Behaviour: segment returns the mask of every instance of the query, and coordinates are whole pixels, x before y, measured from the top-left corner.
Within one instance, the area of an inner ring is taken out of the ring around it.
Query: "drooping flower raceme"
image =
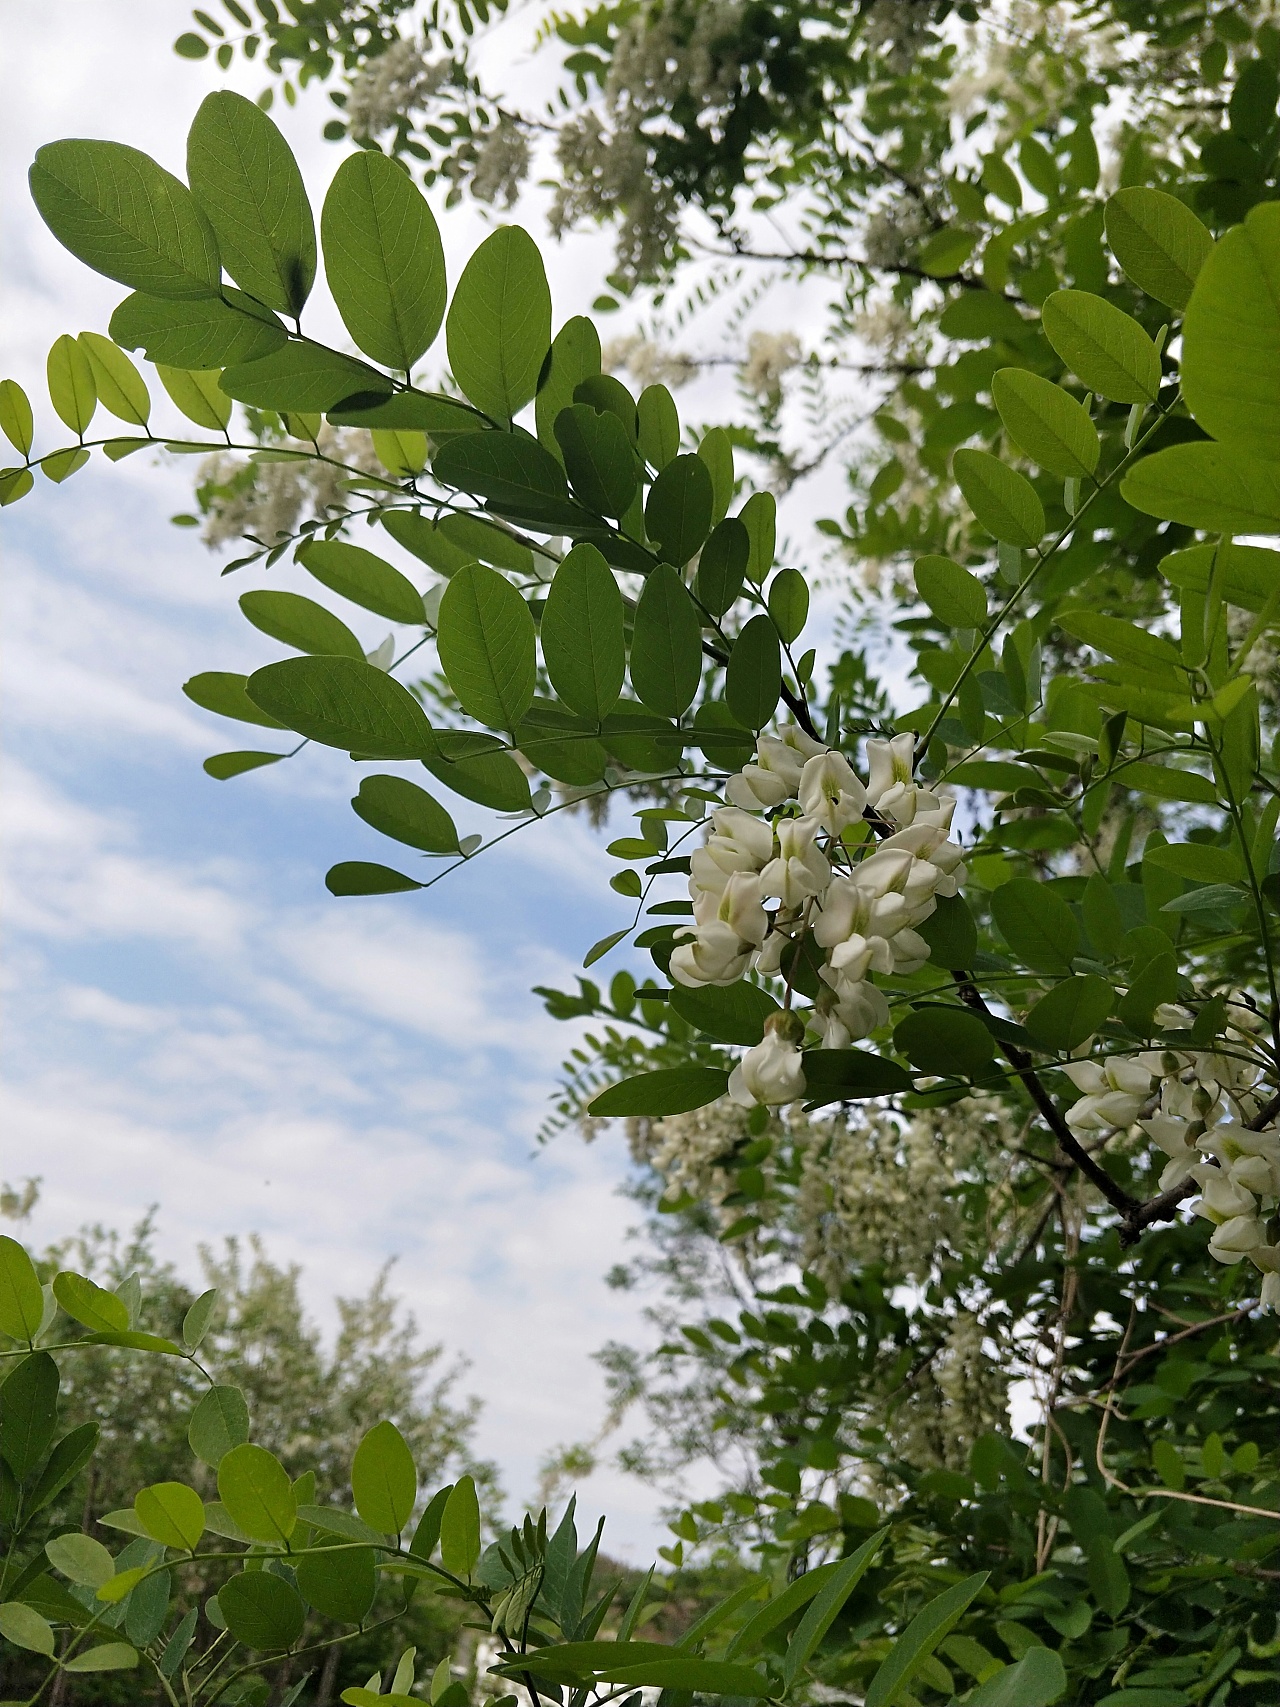
[[[936,910],[937,896],[955,896],[965,876],[962,850],[947,838],[954,802],[910,782],[915,736],[869,743],[874,788],[864,784],[845,756],[793,727],[760,739],[753,761],[726,783],[730,805],[713,811],[707,842],[692,855],[689,889],[696,922],[680,932],[669,964],[672,979],[687,986],[733,983],[751,971],[783,978],[805,937],[817,948],[822,989],[802,1024],[791,1014],[781,1034],[772,1029],[738,1066],[729,1087],[737,1101],[779,1104],[804,1094],[800,1045],[806,1026],[821,1047],[842,1048],[888,1023],[888,1005],[872,976],[916,970],[928,960],[929,948],[916,929]],[[903,825],[879,843],[865,837],[864,820],[870,804],[882,833],[889,824]],[[891,800],[895,815],[886,818],[875,804],[879,795]]]

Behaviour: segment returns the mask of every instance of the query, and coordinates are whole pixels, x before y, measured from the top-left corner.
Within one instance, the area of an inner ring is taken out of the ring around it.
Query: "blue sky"
[[[333,1293],[365,1289],[386,1257],[397,1257],[397,1284],[429,1336],[471,1359],[468,1386],[485,1400],[480,1442],[517,1500],[531,1493],[540,1459],[557,1445],[595,1432],[603,1387],[589,1353],[608,1337],[643,1338],[639,1301],[606,1290],[601,1276],[620,1256],[635,1212],[617,1193],[626,1162],[618,1136],[589,1146],[570,1133],[536,1155],[534,1141],[570,1031],[544,1015],[531,984],[570,984],[586,947],[625,920],[597,834],[564,815],[525,833],[427,895],[336,903],[323,891],[323,872],[336,858],[387,858],[388,846],[349,811],[356,773],[346,756],[308,747],[304,759],[218,785],[199,768],[208,752],[271,743],[186,702],[180,684],[199,669],[251,669],[279,651],[240,619],[218,559],[166,517],[190,507],[191,464],[136,457],[113,468],[99,459],[59,490],[46,483],[3,517],[4,1036],[0,1098],[2,1177],[43,1179],[30,1236],[44,1242],[94,1218],[122,1227],[158,1203],[161,1249],[192,1273],[197,1242],[260,1231],[278,1259],[304,1263],[306,1294],[322,1321]],[[217,74],[171,55],[186,9],[161,0],[52,0],[9,10],[0,97],[6,271],[0,369],[28,386],[47,446],[54,424],[42,384],[45,351],[59,332],[103,328],[121,290],[86,273],[48,235],[27,202],[24,168],[38,144],[65,135],[107,136],[142,147],[180,171],[187,122]],[[611,1549],[641,1561],[661,1535],[653,1493],[605,1469],[583,1489],[586,1506],[610,1513]],[[548,251],[557,320],[587,307],[609,265],[608,241],[594,233]],[[281,117],[314,189],[326,183],[339,155],[319,141],[319,97]],[[478,212],[466,207],[442,220],[452,276],[485,229]],[[507,28],[488,50],[521,74],[519,38]],[[461,803],[460,827],[479,828],[484,814]],[[386,625],[353,622],[370,647]],[[537,198],[520,215],[537,230]],[[272,585],[296,582],[283,564]]]

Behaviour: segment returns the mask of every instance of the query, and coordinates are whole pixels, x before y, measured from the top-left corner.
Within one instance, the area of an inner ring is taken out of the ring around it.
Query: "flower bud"
[[[762,1041],[747,1051],[730,1075],[728,1090],[731,1098],[740,1105],[748,1107],[758,1104],[778,1106],[795,1100],[803,1095],[806,1087],[801,1053],[795,1042],[788,1041],[777,1029],[767,1029]]]

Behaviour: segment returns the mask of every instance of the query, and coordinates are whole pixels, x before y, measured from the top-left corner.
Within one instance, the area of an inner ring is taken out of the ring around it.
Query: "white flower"
[[[740,942],[757,947],[762,945],[769,928],[769,921],[763,907],[761,879],[753,873],[738,871],[730,874],[719,895],[705,891],[695,902],[695,917],[699,928],[716,920],[727,924],[734,930]]]
[[[834,878],[823,898],[821,911],[814,925],[814,937],[820,946],[831,949],[854,938],[889,938],[912,923],[919,922],[899,893],[867,893],[857,882],[860,866],[852,875],[841,874]]]
[[[713,832],[703,847],[696,849],[691,857],[690,896],[696,903],[701,892],[720,894],[730,874],[742,871],[757,873],[772,857],[774,841],[771,826],[748,812],[732,807],[717,809],[712,815]]]
[[[787,1040],[775,1029],[769,1029],[760,1043],[749,1049],[731,1073],[728,1088],[730,1097],[739,1104],[748,1107],[758,1103],[775,1106],[793,1101],[803,1095],[806,1087],[801,1052],[796,1043]]]
[[[861,817],[867,798],[866,790],[842,754],[828,750],[809,759],[803,767],[798,793],[804,815],[816,819],[829,834],[836,836]]]
[[[868,773],[867,792],[869,803],[878,810],[882,800],[892,788],[912,782],[915,744],[915,733],[907,732],[886,740],[871,739],[866,742]]]
[[[694,929],[687,928],[676,934],[685,940],[678,941],[669,963],[670,974],[675,981],[689,987],[711,984],[729,984],[740,978],[750,965],[751,945],[743,942],[731,926],[719,920],[713,920]]]
[[[1185,1120],[1160,1114],[1138,1122],[1152,1140],[1170,1159],[1160,1175],[1159,1186],[1160,1191],[1170,1190],[1188,1177],[1192,1166],[1198,1162],[1200,1155],[1191,1140],[1192,1124]]]
[[[1265,1276],[1261,1287],[1260,1300],[1261,1306],[1264,1310],[1272,1312],[1280,1312],[1280,1272],[1268,1272]],[[1256,1257],[1256,1253],[1249,1254]]]
[[[1257,1205],[1253,1194],[1242,1186],[1235,1184],[1224,1171],[1210,1163],[1203,1163],[1190,1170],[1190,1174],[1200,1186],[1202,1194],[1191,1206],[1195,1213],[1220,1225],[1243,1217],[1255,1215]]]
[[[1238,1263],[1265,1240],[1262,1225],[1255,1215],[1241,1214],[1218,1225],[1209,1242],[1209,1252],[1216,1260],[1228,1264]]]
[[[1234,1122],[1226,1122],[1208,1129],[1198,1140],[1198,1149],[1217,1158],[1232,1180],[1262,1197],[1280,1196],[1280,1139],[1275,1132],[1255,1132]]]
[[[761,875],[763,893],[777,897],[786,908],[798,907],[806,898],[823,893],[831,879],[831,866],[815,844],[821,826],[814,820],[803,818],[783,819],[775,826],[780,853],[764,869]]]
[[[904,928],[896,933],[889,941],[894,963],[894,971],[904,974],[910,974],[928,963],[930,956],[929,946],[917,932],[909,928]]]
[[[864,1038],[888,1024],[890,1016],[887,1001],[882,991],[866,980],[836,986],[837,1002],[835,1013],[853,1040]]]
[[[729,778],[725,785],[725,793],[734,806],[751,811],[779,806],[792,795],[793,789],[786,777],[758,764],[749,764],[740,772]]]

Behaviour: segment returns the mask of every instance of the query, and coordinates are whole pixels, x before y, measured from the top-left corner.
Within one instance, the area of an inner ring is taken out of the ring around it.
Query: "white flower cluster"
[[[888,1022],[888,1006],[869,974],[915,971],[929,959],[929,947],[914,928],[935,912],[937,896],[955,896],[966,874],[961,849],[947,839],[954,803],[913,781],[914,734],[867,742],[868,781],[862,782],[843,755],[793,727],[759,741],[754,761],[729,780],[726,789],[731,805],[713,811],[709,839],[692,855],[690,885],[695,924],[680,931],[670,963],[671,978],[686,986],[732,984],[751,970],[778,976],[787,954],[807,933],[822,952],[823,991],[808,1019],[823,1047],[841,1048]],[[763,1041],[744,1056],[730,1079],[730,1094],[741,1103],[785,1104],[804,1093],[800,1047],[805,1028],[796,1014],[773,1015]],[[896,829],[877,845],[866,846],[846,836],[868,809]],[[788,808],[796,801],[800,811],[770,819],[764,814]]]
[[[1238,1052],[1162,1049],[1102,1062],[1080,1061],[1065,1069],[1083,1095],[1066,1113],[1067,1122],[1078,1135],[1126,1129],[1136,1123],[1168,1158],[1158,1183],[1166,1191],[1192,1179],[1202,1192],[1190,1207],[1215,1226],[1208,1249],[1217,1260],[1233,1265],[1248,1257],[1262,1274],[1262,1306],[1280,1310],[1280,1240],[1268,1235],[1266,1223],[1280,1204],[1280,1131],[1273,1124],[1260,1131],[1250,1125],[1263,1104],[1256,1090],[1260,1068],[1245,1054],[1255,1016],[1235,1004],[1227,1041]],[[1157,1023],[1167,1031],[1190,1027],[1193,1016],[1182,1008],[1167,1004],[1156,1011]]]
[[[383,473],[369,433],[362,429],[333,429],[326,422],[319,429],[318,448],[328,460],[253,462],[226,452],[216,452],[199,462],[196,488],[205,517],[201,538],[211,549],[251,534],[270,546],[290,537],[303,515],[327,519],[332,511],[345,505],[348,475]],[[309,451],[314,447],[306,440],[287,439],[284,447]]]
[[[398,39],[369,63],[353,81],[346,102],[345,113],[352,135],[359,137],[377,137],[415,110],[422,109],[453,75],[455,63],[449,58],[428,62],[412,40]]]
[[[804,358],[799,338],[792,332],[772,333],[757,329],[749,335],[746,359],[739,373],[740,382],[744,390],[769,405],[777,407],[782,398],[783,382],[787,373],[801,364]]]

